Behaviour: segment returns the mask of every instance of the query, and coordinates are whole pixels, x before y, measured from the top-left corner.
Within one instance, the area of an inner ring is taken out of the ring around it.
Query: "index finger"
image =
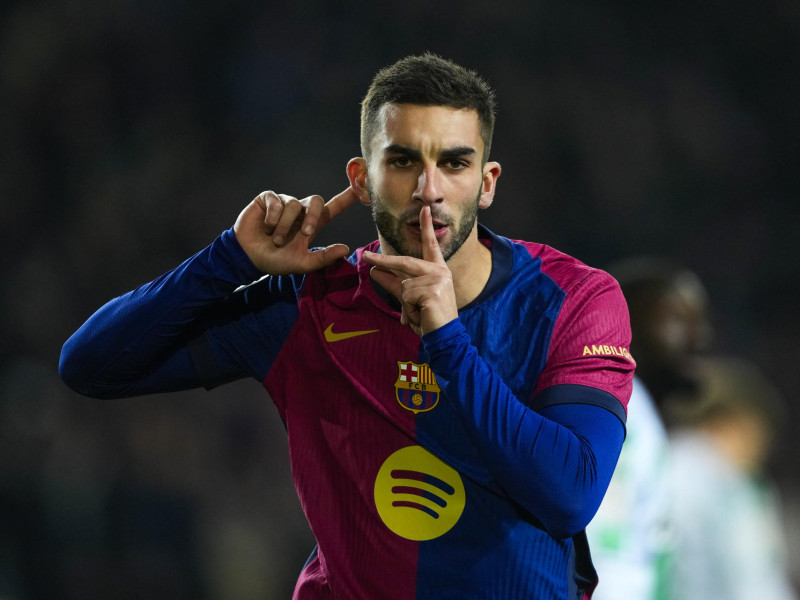
[[[437,239],[435,233],[432,220],[431,210],[429,206],[425,206],[421,209],[420,216],[420,226],[421,234],[422,256],[423,260],[444,265],[446,263],[444,259]]]
[[[352,188],[348,186],[345,190],[336,195],[327,202],[324,207],[324,214],[326,223],[340,214],[355,203],[358,199],[358,197]]]

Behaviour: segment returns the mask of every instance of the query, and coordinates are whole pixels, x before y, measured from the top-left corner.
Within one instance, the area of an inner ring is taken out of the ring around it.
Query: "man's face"
[[[694,278],[685,277],[675,283],[672,288],[653,299],[644,320],[638,323],[634,330],[634,353],[645,383],[655,395],[671,393],[694,392],[699,378],[697,359],[699,355],[708,345],[711,335],[711,328],[707,312],[705,291]]]
[[[707,313],[705,291],[693,280],[677,281],[674,288],[657,299],[652,308],[645,332],[645,338],[653,348],[653,352],[659,361],[670,368],[679,369],[687,357],[692,357],[707,346],[710,336],[710,326]]]
[[[449,107],[402,104],[388,104],[381,109],[381,125],[371,143],[366,182],[375,223],[385,252],[421,258],[420,210],[426,204],[430,206],[436,235],[446,261],[469,241],[477,241],[476,226],[477,208],[490,204],[496,176],[491,170],[496,163],[481,164],[484,144],[480,135],[478,115],[475,111],[454,109]],[[489,194],[487,190],[485,170],[490,172]]]

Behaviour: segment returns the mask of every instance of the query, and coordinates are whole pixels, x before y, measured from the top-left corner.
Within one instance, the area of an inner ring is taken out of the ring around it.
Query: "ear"
[[[478,205],[482,209],[488,208],[492,203],[494,197],[496,182],[501,173],[501,167],[499,163],[495,162],[487,162],[483,168],[483,173],[482,188]]]
[[[371,202],[367,185],[367,163],[365,158],[357,157],[349,160],[346,169],[351,188],[358,197],[362,204],[369,206]]]

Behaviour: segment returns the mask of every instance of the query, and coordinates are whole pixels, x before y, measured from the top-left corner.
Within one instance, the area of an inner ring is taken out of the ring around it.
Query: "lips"
[[[442,239],[447,233],[449,227],[447,223],[436,219],[433,220],[434,233],[437,239],[438,240]],[[407,222],[407,225],[416,235],[421,236],[420,220],[418,219]]]
[[[444,222],[436,220],[433,220],[433,226],[435,230],[443,228],[447,228],[448,224]],[[408,223],[409,226],[420,230],[420,222],[418,219],[412,221]]]

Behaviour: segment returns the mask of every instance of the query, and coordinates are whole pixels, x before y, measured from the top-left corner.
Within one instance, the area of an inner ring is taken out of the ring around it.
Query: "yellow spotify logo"
[[[446,533],[456,524],[464,510],[465,502],[465,491],[460,474],[421,446],[411,446],[399,450],[388,457],[380,469],[375,482],[374,495],[377,510],[382,520],[391,531],[404,538],[417,541],[434,539]]]

